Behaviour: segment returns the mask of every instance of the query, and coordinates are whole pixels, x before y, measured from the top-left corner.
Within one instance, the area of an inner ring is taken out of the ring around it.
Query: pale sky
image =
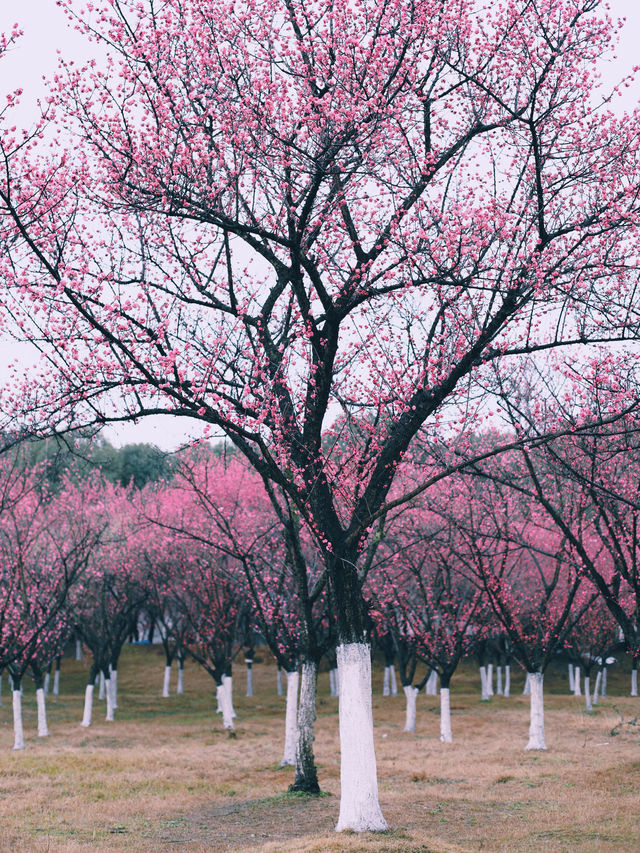
[[[67,58],[81,62],[91,56],[91,48],[79,35],[68,28],[65,16],[53,0],[21,0],[19,5],[11,0],[0,0],[0,30],[8,32],[16,22],[24,33],[17,47],[0,64],[0,95],[19,87],[24,90],[20,111],[16,119],[28,125],[33,119],[35,102],[46,90],[43,78],[55,73],[59,51]],[[188,432],[189,421],[168,417],[144,419],[140,424],[111,427],[103,433],[112,442],[118,444],[140,441],[153,443],[166,450],[171,450],[199,432],[195,423]],[[619,59],[602,65],[605,82],[612,84],[631,71],[634,64],[640,64],[640,0],[609,0],[612,18],[627,18],[617,55]],[[640,82],[625,91],[624,97],[619,99],[620,107],[632,108],[640,100]],[[7,361],[16,357],[18,346],[14,342],[8,345],[0,343],[0,376]],[[31,360],[25,348],[25,359]]]

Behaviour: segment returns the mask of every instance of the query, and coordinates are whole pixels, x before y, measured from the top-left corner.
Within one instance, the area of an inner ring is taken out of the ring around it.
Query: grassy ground
[[[640,828],[637,808],[640,783],[640,700],[628,698],[629,672],[610,672],[608,698],[590,715],[583,710],[583,700],[568,695],[564,667],[545,678],[548,752],[532,754],[524,751],[528,732],[528,698],[521,696],[523,677],[515,675],[512,698],[481,703],[476,668],[467,665],[452,682],[453,745],[439,743],[438,698],[419,696],[417,734],[403,733],[404,699],[380,696],[381,671],[375,670],[374,711],[381,803],[392,830],[384,834],[334,834],[339,804],[337,701],[328,696],[328,675],[321,674],[316,746],[321,786],[327,795],[315,799],[285,794],[293,772],[279,767],[283,743],[284,699],[275,692],[275,666],[267,661],[254,665],[255,699],[244,699],[244,667],[236,666],[234,682],[238,737],[230,741],[216,716],[211,681],[192,664],[186,671],[184,697],[160,698],[164,660],[154,647],[126,648],[120,667],[120,704],[115,723],[104,723],[104,703],[96,702],[92,728],[80,728],[86,664],[64,659],[60,696],[48,698],[50,738],[36,738],[35,700],[30,684],[24,690],[26,750],[14,754],[10,698],[4,677],[4,707],[0,708],[0,851],[126,850],[131,851],[310,851],[367,851],[405,853],[460,851],[518,852],[563,851],[640,851]]]

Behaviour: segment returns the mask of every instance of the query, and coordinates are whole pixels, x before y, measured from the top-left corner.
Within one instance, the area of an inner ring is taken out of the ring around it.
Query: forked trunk
[[[284,754],[281,762],[281,766],[289,765],[296,766],[297,718],[297,714],[299,678],[299,674],[297,670],[295,671],[286,671],[286,683],[287,687],[286,696],[285,733]]]
[[[339,645],[336,650],[340,677],[339,721],[341,760],[341,792],[340,811],[336,831],[351,830],[357,832],[387,830],[387,825],[379,805],[373,730],[370,646],[366,644],[353,642]]]
[[[444,743],[452,743],[451,715],[450,708],[450,688],[441,686],[440,693],[440,741]]]
[[[22,696],[19,688],[12,690],[13,706],[14,750],[21,750],[25,748],[22,715]]]
[[[170,687],[171,665],[169,664],[165,666],[163,683],[162,696],[164,698],[168,698],[170,695]]]
[[[315,794],[321,793],[318,782],[313,748],[316,713],[317,666],[314,661],[304,661],[302,665],[297,723],[296,764],[295,779],[289,790]]]
[[[45,695],[44,686],[36,689],[37,712],[38,726],[38,737],[45,737],[49,736],[49,732],[47,723]]]
[[[406,699],[406,713],[404,731],[415,733],[416,721],[416,708],[418,689],[411,685],[407,685],[403,687]]]
[[[530,688],[530,718],[529,741],[525,749],[528,750],[546,750],[544,722],[543,685],[543,673],[539,671],[538,672],[528,673]]]

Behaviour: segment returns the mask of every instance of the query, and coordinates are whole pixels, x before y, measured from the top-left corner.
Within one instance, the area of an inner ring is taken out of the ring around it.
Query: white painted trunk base
[[[117,688],[118,684],[118,670],[110,668],[110,677],[112,700],[112,704],[114,709],[118,709],[118,692]]]
[[[298,702],[299,674],[297,670],[292,672],[286,671],[286,684],[287,688],[286,695],[285,734],[284,751],[281,766],[295,766],[296,762],[297,724]]]
[[[489,697],[492,697],[494,695],[493,684],[493,670],[494,668],[491,662],[487,667],[487,692]]]
[[[431,670],[430,674],[427,680],[425,687],[425,694],[435,696],[438,692],[438,675],[436,670]]]
[[[505,665],[505,677],[504,690],[503,695],[506,697],[510,697],[511,670],[510,665]]]
[[[247,667],[247,682],[246,697],[253,697],[253,679],[252,664],[253,662],[249,660],[245,660]]]
[[[481,682],[481,701],[489,701],[490,699],[488,681],[487,669],[484,665],[479,667],[480,676]]]
[[[573,664],[569,662],[568,667],[569,688],[569,692],[573,693],[575,689]]]
[[[592,700],[593,704],[597,705],[599,702],[599,694],[601,686],[602,676],[602,670],[599,670],[596,676],[596,680],[595,682]]]
[[[330,694],[332,697],[336,697],[339,695],[338,684],[338,672],[336,668],[332,668],[329,672],[330,686]]]
[[[176,695],[184,695],[184,683],[183,678],[184,668],[181,666],[179,666],[178,671],[178,676],[176,690]]]
[[[13,708],[14,745],[13,750],[21,750],[25,748],[22,714],[22,701],[21,690],[12,690]]]
[[[543,672],[536,672],[534,673],[529,673],[530,693],[530,718],[529,741],[525,749],[528,750],[547,750],[545,738],[544,717],[543,682]]]
[[[232,707],[230,701],[229,691],[223,683],[217,686],[216,693],[217,701],[222,713],[223,722],[223,726],[226,730],[233,731],[235,730],[233,719]]]
[[[374,745],[371,684],[371,662],[369,645],[362,643],[350,643],[338,646],[336,651],[340,676],[339,722],[341,759],[341,792],[340,811],[336,831],[351,830],[357,832],[387,830],[387,825],[379,806],[376,762]]]
[[[162,695],[163,698],[167,698],[170,697],[170,685],[171,669],[171,665],[166,665],[164,669],[164,673]]]
[[[440,694],[440,741],[444,743],[452,743],[451,713],[450,710],[450,688],[441,687]]]
[[[45,737],[49,736],[49,732],[47,723],[46,710],[45,693],[44,688],[38,688],[36,691],[37,715],[38,723],[38,737]]]
[[[593,708],[591,699],[590,684],[590,680],[589,676],[585,675],[584,680],[584,688],[585,702],[586,710],[590,711],[594,709]]]
[[[523,695],[530,695],[531,693],[531,686],[530,673],[527,672],[523,689]]]
[[[383,687],[382,696],[390,696],[390,679],[389,666],[385,665],[384,671],[383,682]]]
[[[602,698],[606,698],[607,692],[607,667],[605,666],[602,670],[601,693]]]
[[[59,696],[60,678],[60,669],[56,668],[54,675],[53,689],[52,692],[54,696]]]
[[[415,733],[416,723],[416,709],[418,689],[412,685],[408,685],[403,687],[406,699],[406,710],[404,731]]]
[[[233,680],[232,676],[222,675],[222,681],[226,691],[227,691],[231,716],[233,719],[238,718],[234,708],[233,703]]]
[[[638,696],[638,670],[634,667],[631,672],[631,690],[630,694],[633,698]]]
[[[390,685],[392,698],[393,697],[397,696],[398,692],[396,676],[395,668],[393,664],[390,667]]]
[[[496,667],[496,695],[504,695],[503,684],[502,670],[502,666],[498,665]]]
[[[94,685],[92,684],[87,684],[85,691],[85,695],[83,715],[82,721],[80,725],[84,727],[88,727],[91,725],[93,701]]]
[[[113,696],[111,684],[111,678],[107,679],[105,677],[105,687],[104,687],[106,702],[106,714],[105,721],[114,721],[114,713]]]
[[[105,678],[104,674],[101,669],[99,680],[99,689],[98,700],[105,700]]]
[[[580,666],[576,665],[574,668],[574,696],[581,696],[581,671]]]
[[[45,697],[49,694],[50,678],[50,673],[46,671],[44,678],[43,689]]]

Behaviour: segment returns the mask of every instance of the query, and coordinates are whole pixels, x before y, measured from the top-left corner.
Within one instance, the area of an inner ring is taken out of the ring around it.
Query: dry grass
[[[120,670],[120,704],[115,723],[103,723],[104,703],[96,703],[93,727],[81,729],[84,665],[64,660],[60,697],[49,697],[50,738],[35,737],[35,703],[28,687],[25,696],[26,751],[13,753],[11,710],[4,678],[5,706],[0,709],[0,851],[126,850],[131,851],[250,851],[298,853],[310,851],[367,851],[403,853],[566,851],[640,851],[637,800],[640,778],[640,727],[628,723],[640,713],[640,700],[628,698],[628,672],[610,678],[609,697],[593,714],[584,713],[582,700],[568,696],[564,670],[546,678],[547,753],[525,753],[528,723],[527,698],[520,695],[522,679],[515,679],[513,698],[480,703],[478,679],[471,664],[452,682],[453,745],[440,745],[437,698],[420,696],[416,735],[402,732],[404,697],[386,698],[379,695],[380,675],[377,671],[374,704],[381,803],[392,829],[387,833],[359,835],[333,833],[339,805],[339,772],[337,742],[337,700],[328,697],[328,677],[321,676],[316,746],[321,785],[328,795],[315,799],[284,794],[292,776],[292,769],[281,769],[284,700],[275,695],[275,667],[267,662],[254,666],[255,699],[241,697],[244,675],[240,666],[236,670],[237,740],[227,739],[214,712],[212,682],[192,665],[186,672],[186,696],[163,699],[159,696],[164,662],[156,649],[135,646],[126,650]]]

